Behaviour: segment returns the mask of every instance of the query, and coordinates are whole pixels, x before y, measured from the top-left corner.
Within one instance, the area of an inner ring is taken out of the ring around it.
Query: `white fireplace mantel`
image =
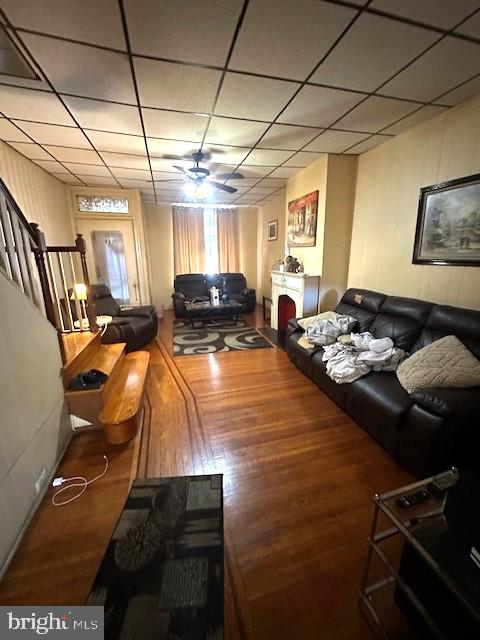
[[[278,331],[278,300],[281,295],[287,295],[294,301],[296,308],[296,312],[295,317],[300,318],[317,313],[318,308],[320,276],[314,276],[303,273],[293,273],[273,270],[271,273],[272,287],[271,320],[271,327]]]

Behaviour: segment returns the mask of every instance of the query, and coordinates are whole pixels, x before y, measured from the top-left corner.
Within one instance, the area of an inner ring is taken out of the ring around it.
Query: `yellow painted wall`
[[[245,275],[248,287],[257,289],[257,208],[238,208],[238,214],[239,240],[239,270]]]
[[[412,265],[412,257],[420,187],[480,172],[480,96],[443,113],[360,156],[359,161],[348,284],[392,294],[412,297],[476,309],[480,308],[480,267],[461,267]]]
[[[325,207],[326,201],[327,179],[328,156],[326,154],[308,167],[300,171],[287,181],[285,215],[286,222],[288,225],[288,203],[293,200],[316,190],[320,191],[319,192],[317,222],[317,237],[316,246],[307,248],[293,247],[290,248],[290,253],[303,262],[305,272],[311,275],[318,275],[322,273],[323,253],[323,242],[325,219]]]
[[[152,303],[156,305],[161,304],[167,309],[172,308],[171,296],[173,291],[174,271],[173,244],[173,230],[172,209],[171,205],[157,205],[146,203],[144,207],[145,232],[146,236]],[[245,274],[248,286],[255,289],[257,285],[257,210],[253,208],[238,208],[239,228],[239,256],[240,270]]]
[[[258,230],[257,235],[257,301],[262,303],[262,296],[270,297],[271,291],[271,287],[270,272],[275,261],[284,255],[285,239],[285,196],[283,195],[258,209],[258,213],[257,226]],[[268,222],[278,219],[278,232],[276,241],[268,241]]]
[[[45,234],[48,244],[70,244],[75,238],[72,219],[70,212],[67,187],[57,179],[4,143],[0,141],[0,158],[1,176],[25,215],[29,221],[38,223]]]

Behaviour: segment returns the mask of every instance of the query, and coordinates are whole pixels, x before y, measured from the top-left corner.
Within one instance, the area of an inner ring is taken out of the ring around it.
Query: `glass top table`
[[[480,628],[480,568],[470,557],[470,546],[458,535],[458,531],[449,524],[445,516],[445,508],[448,491],[432,494],[431,485],[435,478],[443,478],[445,474],[439,475],[374,497],[374,514],[365,573],[359,595],[361,608],[380,636],[386,638],[416,638],[393,609],[389,601],[397,600],[399,592],[431,631],[433,638],[450,638],[440,626],[419,597],[414,580],[407,580],[400,569],[407,545],[414,552],[437,582]],[[402,509],[399,505],[399,498],[419,493],[424,492],[422,503]],[[447,472],[452,481],[458,480],[459,474],[455,468]]]

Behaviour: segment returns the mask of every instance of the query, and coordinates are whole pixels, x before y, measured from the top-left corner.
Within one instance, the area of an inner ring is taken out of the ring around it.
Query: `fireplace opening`
[[[278,297],[278,332],[284,336],[289,320],[296,317],[296,306],[294,300],[287,295],[283,294]]]

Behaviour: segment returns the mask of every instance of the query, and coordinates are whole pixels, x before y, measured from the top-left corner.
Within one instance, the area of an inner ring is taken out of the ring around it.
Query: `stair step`
[[[133,438],[137,432],[145,390],[150,354],[144,351],[136,351],[125,356],[118,371],[106,390],[105,402],[99,416],[99,421],[103,425],[107,441],[113,444],[121,444],[127,442]]]
[[[121,361],[123,357],[126,345],[125,342],[105,345],[99,344],[96,349],[88,353],[88,358],[82,358],[81,367],[72,374],[66,385],[66,387],[73,377],[82,371],[87,371],[91,369],[97,369],[107,374],[110,378]],[[84,392],[67,391],[66,394],[77,393],[98,393],[98,389]]]
[[[101,337],[99,332],[81,332],[83,333],[67,334],[61,337],[67,347],[70,357],[62,368],[62,374],[64,386],[66,389],[71,379],[81,371],[86,369],[86,365],[92,358],[101,346]]]

